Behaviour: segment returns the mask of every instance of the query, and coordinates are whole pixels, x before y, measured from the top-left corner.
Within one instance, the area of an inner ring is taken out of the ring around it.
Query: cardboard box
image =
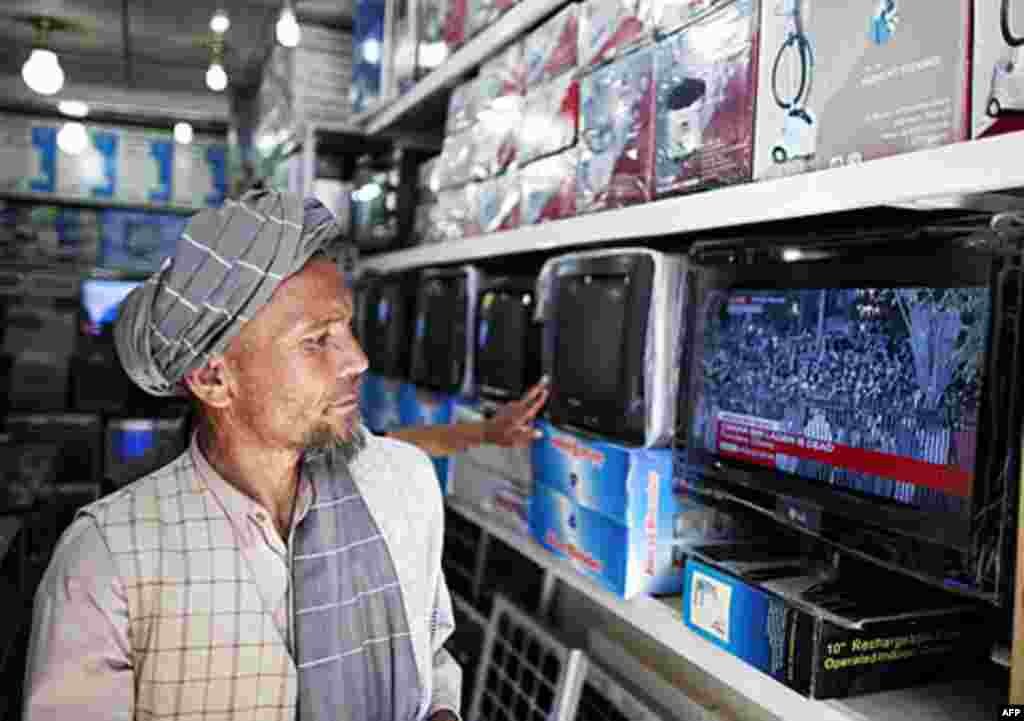
[[[461,186],[473,179],[476,150],[476,131],[474,126],[454,135],[447,136],[444,141],[441,156],[440,154],[434,174],[437,191]]]
[[[472,37],[499,20],[503,14],[515,6],[519,0],[467,0],[468,4],[465,25],[465,34],[467,39]]]
[[[402,383],[399,392],[399,417],[402,426],[441,425],[450,423],[452,410],[453,400],[450,396],[420,388],[408,383]],[[441,458],[433,457],[432,461],[443,493],[447,494],[447,485],[449,466],[449,458]]]
[[[489,107],[479,111],[477,121],[468,134],[472,135],[473,152],[472,175],[473,180],[485,180],[506,172],[516,161],[518,148],[524,97],[517,95],[509,95],[502,97]]]
[[[472,506],[489,517],[524,536],[529,536],[528,517],[530,499],[534,490],[529,449],[507,448],[485,443],[450,458],[448,494]],[[453,404],[452,423],[481,422],[486,416],[479,403],[459,400]]]
[[[813,606],[784,596],[692,557],[686,563],[682,610],[684,623],[698,635],[803,695],[817,699],[838,698],[936,681],[944,668],[958,669],[986,655],[990,640],[982,625],[981,617],[970,610],[952,608],[959,598],[939,591],[951,608],[946,612],[930,603],[918,608],[909,597],[901,615],[877,619],[861,617],[854,601],[844,617],[826,617]],[[797,576],[773,580],[770,584],[780,590],[808,589],[819,580],[815,577]],[[867,594],[890,599],[898,595],[882,580],[878,589],[887,588],[887,592]],[[762,550],[772,542],[767,538],[760,545]]]
[[[581,5],[579,20],[579,38],[578,61],[580,68],[584,70],[615,60],[634,47],[650,42],[653,37],[652,9],[650,0],[588,0]]]
[[[542,157],[557,153],[576,144],[579,112],[579,81],[570,74],[565,74],[533,89],[526,94],[521,127],[518,136],[518,163],[526,164]]]
[[[479,102],[477,81],[473,79],[461,83],[453,89],[449,99],[445,128],[445,136],[459,133],[472,126],[475,121]]]
[[[655,149],[655,129],[654,108],[655,90],[653,53],[651,48],[644,48],[598,70],[583,78],[581,85],[580,112],[580,154],[577,172],[577,214],[647,202],[652,196]]]
[[[809,3],[804,0],[768,2],[762,11],[755,147],[754,177],[761,179],[850,164],[967,139],[970,133],[969,96],[971,0],[959,0],[937,3],[926,0],[903,0],[898,3]]]
[[[578,148],[572,148],[559,154],[542,159],[520,168],[519,174],[522,189],[520,225],[530,225],[574,216],[576,211]]]
[[[524,41],[526,88],[533,88],[562,74],[574,70],[578,65],[579,29],[579,4],[570,4],[529,34]]]
[[[1024,5],[1019,2],[979,1],[975,2],[974,29],[974,48],[972,61],[973,83],[973,117],[972,138],[986,137],[1024,129]]]
[[[475,197],[470,204],[475,211],[475,222],[469,235],[476,235],[515,229],[520,225],[520,203],[521,189],[518,171],[513,169],[500,176],[471,185]]]
[[[361,392],[361,402],[364,406],[363,415],[366,426],[374,433],[385,433],[398,429],[402,424],[399,407],[399,400],[402,383],[398,380],[367,373],[364,377]]]
[[[704,15],[721,0],[654,0],[651,4],[651,18],[658,36],[663,38],[678,30]]]
[[[660,42],[656,47],[657,111],[656,129],[657,139],[655,192],[658,197],[702,190],[750,181],[752,176],[755,102],[757,75],[758,0],[735,0],[718,6],[680,32]]]

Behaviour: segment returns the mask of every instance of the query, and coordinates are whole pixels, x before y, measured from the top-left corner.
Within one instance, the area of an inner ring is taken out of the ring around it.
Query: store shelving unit
[[[51,193],[19,192],[12,191],[0,191],[0,200],[48,205],[46,204],[105,210],[110,209],[168,213],[184,215],[192,215],[203,208],[197,207],[171,204],[123,202],[111,199],[100,199],[69,197]]]
[[[971,680],[872,694],[841,701],[816,701],[805,698],[690,631],[683,623],[680,596],[658,598],[643,596],[624,601],[577,572],[571,564],[554,557],[533,540],[525,538],[457,499],[447,498],[447,508],[480,527],[484,533],[501,540],[542,568],[548,576],[569,586],[612,613],[623,622],[664,645],[686,660],[710,674],[784,721],[970,721],[983,721],[993,717],[993,700],[979,681]]]

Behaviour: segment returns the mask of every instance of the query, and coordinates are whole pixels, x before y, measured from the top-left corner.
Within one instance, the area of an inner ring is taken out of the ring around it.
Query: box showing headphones
[[[574,216],[576,211],[578,148],[574,147],[555,155],[547,157],[520,168],[519,174],[522,192],[520,225],[530,225]]]
[[[529,502],[533,492],[533,480],[529,449],[503,447],[491,444],[482,444],[450,457],[448,495],[469,504],[489,517],[524,536],[529,536],[528,521]],[[452,423],[481,423],[493,409],[477,402],[459,399],[453,404]]]
[[[842,611],[832,612],[814,602],[801,600],[801,588],[817,599],[821,579],[796,570],[787,575],[781,565],[771,581],[752,582],[707,558],[701,547],[686,561],[682,605],[683,622],[696,634],[800,694],[815,699],[841,698],[935,682],[973,662],[983,661],[992,639],[976,609],[945,592],[932,590],[930,594],[893,588],[882,574],[842,600]],[[760,557],[772,552],[775,540],[765,539],[751,550]],[[892,608],[880,617],[872,607],[880,603]],[[725,545],[715,548],[715,556],[730,549]],[[758,567],[766,570],[770,561],[764,560]]]
[[[445,394],[432,391],[407,383],[402,383],[399,392],[399,417],[401,426],[443,425],[451,422],[453,398]],[[443,492],[447,493],[447,483],[449,467],[449,458],[431,458]]]
[[[714,5],[708,12],[678,33],[663,40],[656,47],[657,104],[655,193],[659,197],[714,188],[749,181],[752,177],[757,58],[758,0],[733,0]]]
[[[754,167],[754,178],[763,179],[852,164],[911,151],[944,145],[970,137],[970,75],[972,1],[889,0],[867,3],[824,3],[807,0],[765,0],[761,20]]]
[[[399,402],[402,384],[400,380],[389,378],[370,373],[364,375],[361,390],[361,402],[363,406],[363,419],[367,427],[374,433],[387,433],[398,429],[402,424],[400,417]]]
[[[1008,0],[994,0],[985,2],[978,0],[974,10],[974,44],[972,64],[973,80],[973,94],[972,101],[973,117],[972,138],[982,138],[1024,129],[1024,3]]]
[[[579,133],[580,154],[577,170],[577,214],[647,202],[651,199],[655,156],[655,92],[653,48],[647,47],[636,51],[585,76],[581,81]]]
[[[529,163],[539,158],[557,153],[576,144],[579,112],[579,81],[571,74],[566,74],[533,88],[526,94],[521,127],[518,139],[518,160],[520,164]]]

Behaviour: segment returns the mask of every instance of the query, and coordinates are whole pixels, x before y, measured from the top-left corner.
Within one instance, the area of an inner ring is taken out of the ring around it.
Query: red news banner
[[[969,497],[972,475],[963,469],[897,455],[858,448],[829,441],[815,439],[785,431],[781,422],[728,412],[719,412],[717,419],[716,440],[720,456],[775,468],[777,454],[808,460],[819,461],[836,467],[911,483],[961,497]]]

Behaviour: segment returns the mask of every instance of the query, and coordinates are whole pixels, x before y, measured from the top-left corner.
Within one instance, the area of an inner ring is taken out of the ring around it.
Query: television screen
[[[629,276],[623,275],[574,275],[563,278],[559,286],[556,309],[557,336],[554,369],[560,394],[570,398],[585,399],[595,403],[608,404],[616,403],[621,394],[623,356],[621,350],[627,312]]]
[[[991,312],[989,286],[933,287],[775,288],[730,288],[707,312],[691,434],[695,444],[723,458],[770,468],[823,486],[922,510],[959,514],[969,509],[974,480],[982,381]]]
[[[408,347],[410,340],[408,331],[409,299],[400,279],[387,281],[381,280],[374,283],[367,294],[364,323],[364,348],[368,356],[371,372],[385,377],[404,378],[407,374]]]
[[[481,293],[478,310],[477,335],[477,376],[478,384],[483,392],[501,397],[521,395],[536,378],[527,378],[529,374],[538,375],[536,359],[530,357],[537,352],[531,343],[531,334],[536,332],[532,324],[533,302],[533,293],[527,290],[510,288],[495,288]]]
[[[453,326],[458,318],[456,278],[435,278],[428,281],[423,288],[422,301],[423,305],[417,323],[417,337],[422,345],[424,364],[423,380],[433,387],[443,387],[449,385],[452,375],[451,371],[453,356],[459,350],[455,348]]]
[[[97,279],[89,279],[82,282],[81,297],[84,314],[82,321],[83,332],[87,335],[96,336],[102,335],[105,329],[111,327],[117,316],[119,305],[140,282]]]
[[[157,271],[164,259],[175,254],[177,241],[189,219],[185,216],[133,211],[107,210],[103,215],[99,264],[105,268],[133,273],[149,274]]]

